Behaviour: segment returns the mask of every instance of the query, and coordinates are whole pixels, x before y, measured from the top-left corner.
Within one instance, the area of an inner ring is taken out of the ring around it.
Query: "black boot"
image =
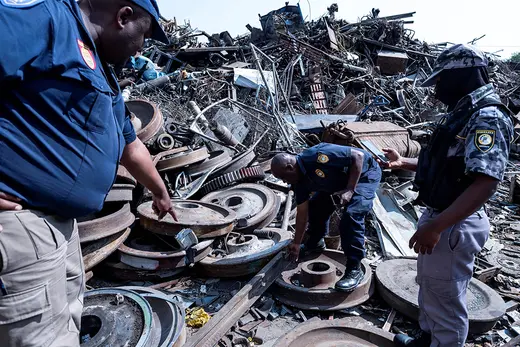
[[[431,334],[424,332],[422,332],[420,336],[414,339],[404,334],[399,334],[394,337],[394,342],[395,346],[400,347],[429,347],[431,344]]]
[[[364,274],[359,264],[352,266],[348,266],[343,277],[336,283],[335,288],[336,290],[344,292],[350,292],[354,290],[359,284],[363,280]]]
[[[301,245],[300,252],[300,258],[302,258],[308,256],[312,254],[320,254],[325,250],[326,246],[324,238],[323,238],[319,240],[317,244],[312,244],[306,243]]]

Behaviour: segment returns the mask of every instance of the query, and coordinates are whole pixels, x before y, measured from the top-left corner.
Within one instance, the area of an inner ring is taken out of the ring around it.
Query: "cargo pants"
[[[0,224],[4,228],[0,233],[0,254],[1,258],[0,277],[0,347],[70,347],[79,346],[79,332],[83,305],[84,281],[84,270],[76,221],[72,219],[64,219],[32,210],[0,211]]]
[[[419,293],[419,305],[420,311],[419,322],[422,330],[432,334],[432,340],[431,347],[463,347],[467,338],[469,323],[466,301],[466,292],[473,273],[473,267],[475,256],[483,247],[489,236],[490,224],[483,208],[462,221],[443,232],[440,240],[434,249],[431,255],[423,255],[419,254],[417,267],[418,271],[417,279],[420,286]],[[427,209],[419,221],[419,226],[426,224],[436,217],[438,213]]]

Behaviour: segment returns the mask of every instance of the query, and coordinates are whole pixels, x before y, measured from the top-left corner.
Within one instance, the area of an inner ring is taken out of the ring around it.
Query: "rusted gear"
[[[78,229],[81,243],[95,241],[115,234],[125,230],[133,224],[135,220],[135,216],[130,212],[130,204],[128,203],[119,208],[120,205],[106,205],[104,209],[98,214],[95,216],[98,218],[87,219],[78,222]]]
[[[346,319],[327,321],[309,321],[299,325],[277,341],[275,347],[327,347],[332,346],[351,347],[394,347],[393,339],[394,335],[381,329],[371,326],[369,322],[361,318],[348,318]]]
[[[238,223],[235,230],[250,231],[268,226],[278,214],[280,208],[281,202],[277,195],[269,188],[258,184],[242,184],[227,189],[213,192],[203,197],[201,201],[217,204],[233,210],[237,213],[237,217]]]
[[[223,150],[215,151],[209,153],[208,159],[198,164],[192,165],[186,169],[186,173],[193,177],[193,176],[197,176],[201,175],[210,169],[216,167],[218,168],[223,166],[230,162],[232,159],[228,152]]]
[[[145,143],[153,139],[157,134],[163,125],[163,117],[161,112],[157,106],[153,103],[149,102],[145,100],[133,100],[125,103],[131,113],[133,113],[142,123],[142,128],[137,133],[137,137],[144,143]]]
[[[151,306],[153,314],[153,324],[151,336],[148,346],[155,347],[178,347],[183,346],[186,341],[186,336],[185,311],[180,307],[179,303],[174,301],[161,291],[145,287],[128,286],[120,288],[132,291],[143,297]]]
[[[376,270],[377,285],[378,291],[382,298],[393,308],[412,319],[417,320],[419,316],[418,301],[419,286],[416,282],[417,272],[417,260],[413,259],[394,259],[380,263]],[[471,334],[482,334],[492,329],[495,324],[506,311],[505,303],[497,292],[483,283],[473,277],[468,287],[467,296],[469,319],[469,329]]]
[[[81,321],[81,335],[86,341],[80,344],[84,347],[127,346],[144,347],[149,346],[153,324],[152,315],[152,309],[149,303],[141,296],[131,291],[114,287],[113,289],[99,289],[91,291],[86,291],[84,299],[84,306]],[[120,327],[132,327],[129,329],[123,329]]]
[[[188,148],[180,153],[178,149],[161,153],[161,157],[157,163],[156,168],[157,166],[158,171],[163,172],[178,169],[183,167],[201,162],[210,157],[206,148],[207,147],[202,147],[202,148],[194,150]]]
[[[276,281],[275,295],[278,300],[288,305],[307,310],[332,311],[350,308],[361,304],[369,299],[374,291],[374,284],[372,280],[372,272],[366,260],[363,260],[361,265],[364,273],[364,277],[358,287],[353,292],[347,293],[334,290],[335,283],[340,280],[345,272],[346,257],[342,252],[330,250],[326,250],[320,255],[314,255],[301,259],[299,263],[290,265],[281,275]]]
[[[520,277],[520,247],[516,246],[508,245],[502,249],[497,252],[492,252],[486,256],[486,260],[490,263],[501,268],[501,272],[506,274],[517,278]]]
[[[236,219],[236,212],[218,205],[198,201],[186,200],[172,200],[172,206],[176,213],[178,221],[175,221],[171,215],[166,215],[166,217],[159,221],[157,215],[153,210],[151,201],[141,204],[137,209],[140,219],[141,225],[146,229],[155,233],[170,236],[174,236],[183,229],[187,228],[192,229],[198,238],[212,238],[224,235],[230,232],[234,227]]]
[[[291,242],[292,236],[290,232],[280,229],[269,228],[265,229],[256,230],[250,235],[242,235],[244,242],[238,243],[235,238],[227,238],[227,248],[232,253],[223,257],[217,257],[223,253],[213,251],[210,255],[200,261],[197,265],[197,269],[204,274],[213,277],[222,277],[228,278],[245,276],[256,273],[262,269],[275,255],[286,247]]]
[[[258,166],[254,167],[248,168],[243,168],[239,170],[229,173],[223,175],[214,179],[203,185],[200,191],[204,195],[209,193],[226,187],[232,184],[237,183],[241,183],[247,181],[257,181],[261,180],[265,178],[265,174],[263,170]]]
[[[82,252],[85,271],[90,271],[93,267],[97,265],[117,250],[120,245],[127,239],[130,234],[131,229],[128,228],[123,232],[115,234],[103,239],[86,244],[82,248]]]
[[[162,270],[186,267],[199,261],[206,257],[211,251],[212,240],[205,240],[192,247],[189,254],[181,250],[174,250],[167,244],[176,244],[175,239],[161,241],[161,238],[169,238],[166,236],[160,237],[144,232],[136,232],[134,231],[128,240],[118,248],[121,253],[121,262],[131,266],[140,268],[144,270]]]
[[[107,196],[104,203],[111,202],[131,202],[133,198],[133,190],[135,187],[135,185],[129,184],[121,184],[116,183],[112,187]]]

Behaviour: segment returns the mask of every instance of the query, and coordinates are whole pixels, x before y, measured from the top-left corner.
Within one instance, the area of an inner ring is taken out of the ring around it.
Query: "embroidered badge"
[[[93,53],[89,48],[89,47],[85,45],[82,41],[78,39],[77,41],[80,51],[81,55],[84,60],[86,64],[90,69],[95,70],[96,68],[96,61]]]
[[[18,7],[22,8],[32,6],[40,3],[44,0],[1,0],[2,4],[9,7]]]
[[[319,154],[317,159],[318,163],[325,164],[329,162],[329,157],[327,155],[323,154]]]
[[[321,178],[325,178],[325,175],[323,171],[318,169],[315,172],[317,176]]]
[[[496,134],[495,130],[476,130],[475,140],[475,144],[478,149],[482,152],[485,153],[489,151],[494,147],[495,141],[495,134]]]

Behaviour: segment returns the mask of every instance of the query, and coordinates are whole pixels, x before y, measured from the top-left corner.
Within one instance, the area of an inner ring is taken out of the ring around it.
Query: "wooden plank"
[[[396,315],[396,310],[394,309],[393,308],[389,315],[382,329],[385,331],[389,332],[391,328]]]
[[[211,318],[209,322],[188,340],[184,347],[214,347],[219,341],[235,324],[242,316],[260,297],[265,292],[281,273],[291,263],[284,258],[284,252],[280,252],[252,279],[216,314]]]

